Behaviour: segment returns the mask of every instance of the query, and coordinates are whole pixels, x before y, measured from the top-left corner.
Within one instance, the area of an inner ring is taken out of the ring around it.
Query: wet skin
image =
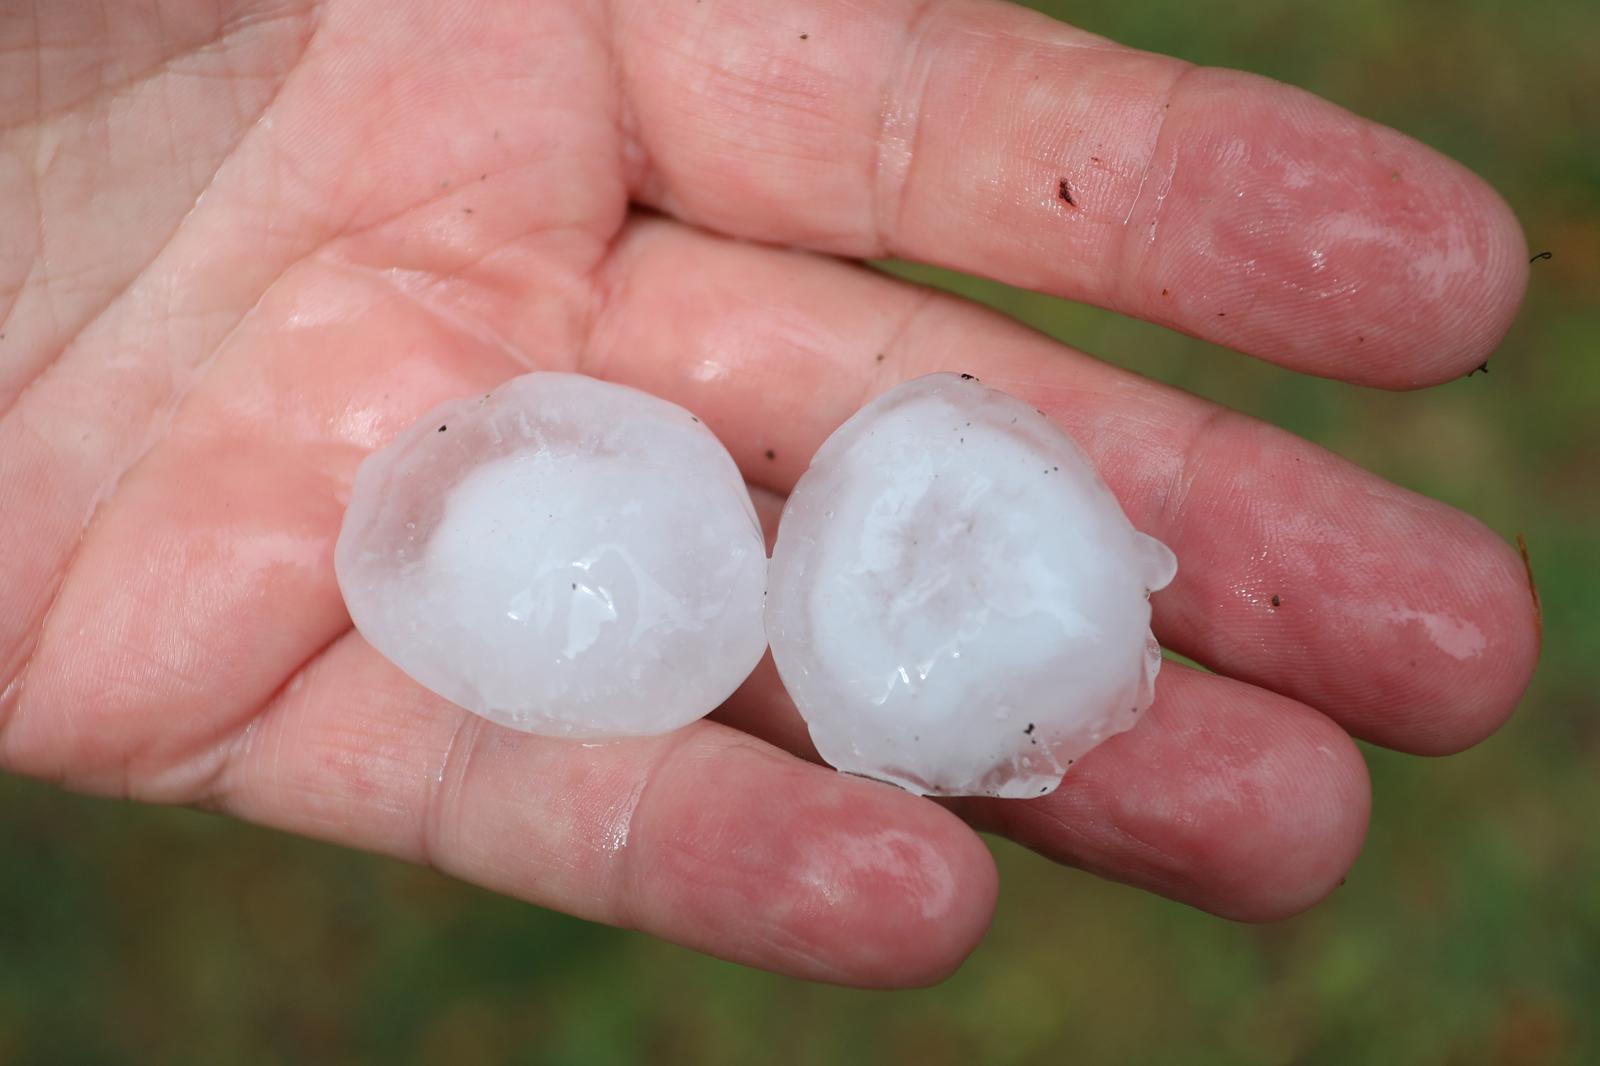
[[[851,260],[889,255],[938,263],[1157,321],[1307,373],[1397,389],[1437,384],[1483,364],[1520,304],[1528,257],[1518,225],[1492,189],[1425,147],[1281,84],[1137,53],[993,0],[752,3],[167,0],[147,7],[50,4],[1,15],[0,133],[0,768],[96,793],[216,808],[253,821],[406,858],[525,899],[790,974],[875,986],[923,983],[947,974],[981,937],[996,897],[994,865],[973,826],[1006,833],[1042,854],[1236,918],[1269,919],[1310,906],[1333,888],[1355,857],[1368,819],[1368,779],[1351,735],[1415,753],[1456,752],[1491,734],[1517,703],[1538,653],[1534,615],[1517,555],[1474,519],[1395,487],[1279,430],[1101,364],[982,309],[865,270]],[[480,392],[528,368],[577,370],[647,389],[695,410],[729,446],[770,511],[829,431],[892,382],[933,370],[965,369],[1037,406],[1084,444],[1136,525],[1175,548],[1182,572],[1154,601],[1157,637],[1216,672],[1167,668],[1147,722],[1090,753],[1046,800],[942,806],[817,766],[767,663],[712,720],[664,737],[590,747],[508,733],[430,697],[353,634],[333,579],[332,548],[353,472],[363,455],[443,398]]]

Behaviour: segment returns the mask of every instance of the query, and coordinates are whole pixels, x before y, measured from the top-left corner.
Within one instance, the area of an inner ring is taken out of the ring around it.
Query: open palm
[[[1525,281],[1525,246],[1507,209],[1479,180],[1421,146],[1288,87],[1132,51],[993,0],[321,0],[156,0],[139,6],[0,3],[0,768],[98,793],[213,807],[257,822],[424,862],[503,892],[795,975],[884,986],[937,979],[971,950],[994,906],[995,870],[972,825],[1008,834],[1045,855],[1237,918],[1280,917],[1324,896],[1354,860],[1367,821],[1368,781],[1352,736],[1433,754],[1470,746],[1504,720],[1530,675],[1538,641],[1519,559],[1476,521],[1377,479],[1286,433],[1106,366],[974,306],[873,273],[847,260],[890,255],[943,264],[1154,320],[1306,372],[1388,387],[1432,385],[1481,363],[1513,317]],[[351,631],[330,563],[343,505],[360,458],[430,406],[535,367],[578,371],[634,385],[692,408],[725,440],[770,511],[831,429],[892,381],[936,369],[968,370],[1040,407],[1086,446],[1137,525],[1175,547],[1183,571],[1155,603],[1157,636],[1216,673],[1167,667],[1149,721],[1095,750],[1046,800],[940,805],[817,766],[769,663],[711,720],[668,736],[592,746],[515,734],[484,723],[418,688]]]

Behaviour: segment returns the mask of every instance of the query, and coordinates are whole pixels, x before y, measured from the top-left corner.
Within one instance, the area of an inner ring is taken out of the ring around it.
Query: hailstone
[[[1070,763],[1104,739],[1131,727],[1151,702],[1161,652],[1150,631],[1150,595],[1175,577],[1177,559],[1161,542],[1136,530],[1072,439],[1036,410],[965,375],[935,374],[898,385],[859,411],[823,444],[784,507],[769,572],[768,633],[778,670],[822,757],[841,770],[888,781],[920,794],[1037,797],[1055,789]]]
[[[752,501],[732,458],[716,437],[687,410],[637,390],[577,375],[541,372],[514,378],[487,395],[444,403],[364,460],[358,471],[334,557],[338,580],[355,627],[375,648],[421,685],[471,711],[510,728],[547,735],[595,737],[665,733],[705,715],[733,692],[764,654],[765,546]]]

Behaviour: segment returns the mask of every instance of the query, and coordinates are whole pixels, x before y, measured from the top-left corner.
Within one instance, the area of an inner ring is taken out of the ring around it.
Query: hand
[[[1280,84],[1131,51],[994,0],[548,1],[162,0],[156,7],[44,5],[0,18],[0,765],[101,794],[211,807],[257,822],[406,858],[532,901],[794,975],[879,986],[936,980],[973,948],[994,905],[996,873],[973,826],[1002,832],[1056,859],[1239,919],[1282,917],[1329,893],[1357,854],[1368,814],[1368,779],[1351,735],[1419,754],[1460,750],[1492,732],[1515,704],[1538,652],[1534,616],[1518,557],[1475,520],[1385,483],[1282,431],[1095,362],[978,307],[864,270],[849,260],[890,255],[934,262],[1143,317],[1308,373],[1396,389],[1443,382],[1482,363],[1513,317],[1525,280],[1526,247],[1509,211],[1481,181],[1414,142]],[[664,737],[584,747],[495,729],[419,689],[350,630],[330,558],[353,472],[363,455],[442,398],[485,390],[530,367],[581,371],[641,387],[694,409],[723,439],[771,506],[831,428],[892,381],[941,368],[973,372],[1039,406],[1086,445],[1134,521],[1180,554],[1180,578],[1154,601],[1158,637],[1216,673],[1167,666],[1150,720],[1092,752],[1047,800],[940,805],[809,763],[804,734],[767,664],[714,719]]]

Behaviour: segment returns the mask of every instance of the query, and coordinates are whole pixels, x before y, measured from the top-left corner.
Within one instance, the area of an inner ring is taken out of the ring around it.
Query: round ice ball
[[[337,578],[356,628],[385,657],[431,691],[504,726],[540,734],[590,738],[664,733],[704,716],[734,691],[765,652],[762,615],[766,573],[765,546],[751,499],[732,458],[713,434],[687,410],[637,390],[577,375],[541,372],[514,378],[487,395],[444,403],[366,459],[358,470],[335,555]]]
[[[769,573],[768,633],[777,667],[823,758],[836,767],[925,794],[1036,797],[1054,790],[1069,764],[1104,738],[1130,728],[1151,701],[1161,653],[1149,629],[1149,596],[1176,576],[1176,558],[1162,543],[1135,530],[1073,440],[1036,410],[965,375],[935,374],[897,386],[862,409],[825,441],[784,507]]]

